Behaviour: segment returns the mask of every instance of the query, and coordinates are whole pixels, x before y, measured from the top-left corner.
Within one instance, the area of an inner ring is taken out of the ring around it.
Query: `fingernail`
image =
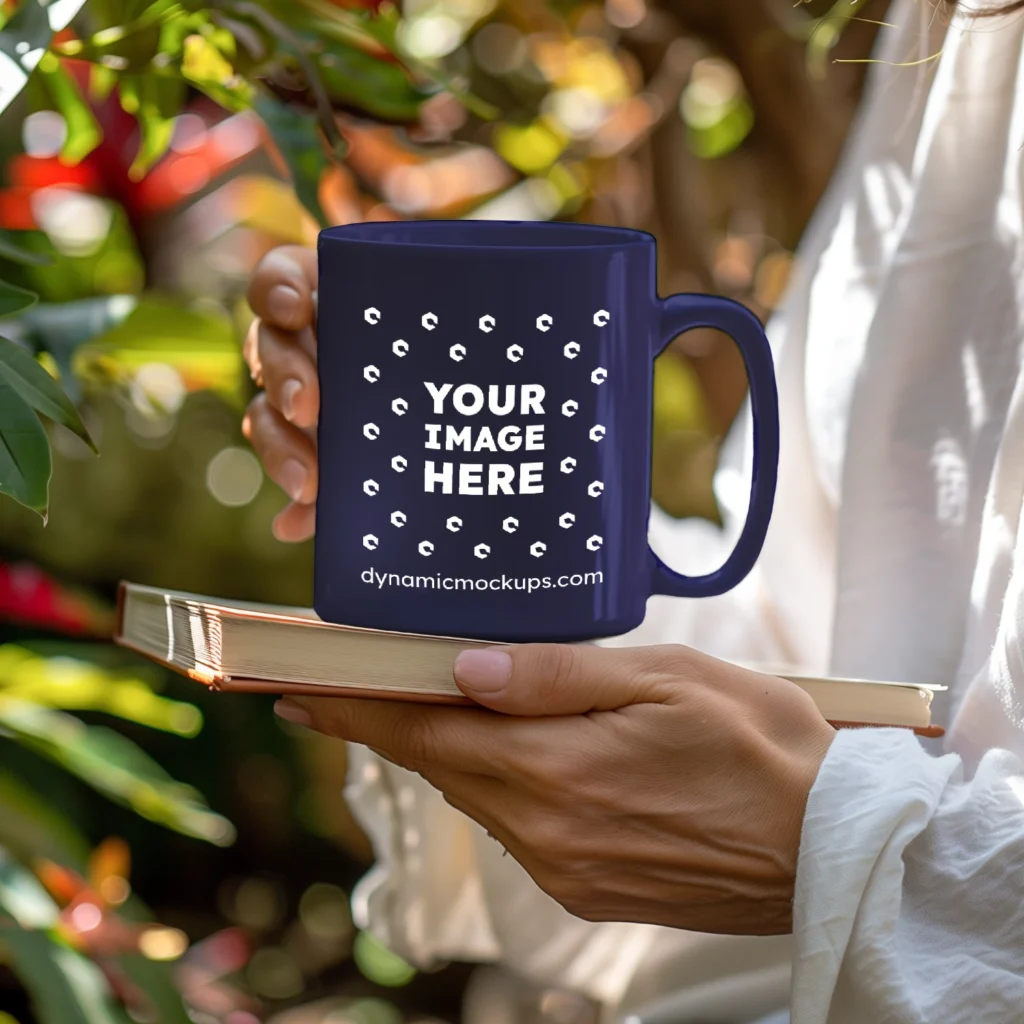
[[[280,467],[277,477],[277,482],[292,500],[299,502],[308,473],[302,463],[295,459],[289,458]]]
[[[503,689],[509,681],[512,670],[512,662],[509,653],[496,650],[468,650],[460,653],[455,661],[454,672],[456,679],[467,687],[480,693],[493,694]]]
[[[272,319],[282,326],[288,327],[293,326],[298,312],[300,297],[296,289],[288,285],[274,285],[267,297],[267,307]]]
[[[286,699],[276,701],[273,711],[279,717],[291,723],[305,727],[310,727],[312,723],[311,715],[306,710]]]
[[[302,388],[302,384],[298,379],[290,378],[281,386],[281,411],[287,420],[292,421],[295,415],[294,404],[295,399]]]

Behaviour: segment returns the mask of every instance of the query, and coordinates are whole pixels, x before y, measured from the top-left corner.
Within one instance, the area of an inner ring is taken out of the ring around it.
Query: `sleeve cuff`
[[[795,951],[792,1000],[794,1020],[825,1021],[855,927],[872,929],[881,936],[894,931],[900,912],[903,875],[903,851],[928,825],[952,776],[960,770],[960,759],[954,755],[932,758],[909,729],[839,729],[808,798],[800,846],[794,901],[794,929]]]

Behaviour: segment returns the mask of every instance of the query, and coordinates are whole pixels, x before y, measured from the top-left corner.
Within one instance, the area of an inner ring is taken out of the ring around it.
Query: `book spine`
[[[115,642],[119,642],[123,635],[124,610],[125,606],[127,587],[126,581],[122,580],[118,584],[116,600],[115,621],[114,634],[113,638]]]

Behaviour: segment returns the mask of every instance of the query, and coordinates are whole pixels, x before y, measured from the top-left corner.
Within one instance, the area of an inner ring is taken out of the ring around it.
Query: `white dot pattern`
[[[448,348],[448,356],[456,364],[472,358],[472,348],[459,341]],[[478,331],[485,335],[494,334],[499,328],[497,318],[489,313],[477,318]],[[584,347],[575,339],[561,345],[564,359],[574,360],[584,354]],[[513,363],[521,362],[527,353],[522,344],[512,343],[505,347],[506,358]],[[547,335],[556,324],[551,314],[543,313],[534,319],[537,331]],[[441,324],[438,315],[428,310],[419,317],[423,330],[433,332]],[[410,343],[401,337],[391,342],[390,349],[395,358],[405,358],[410,352]],[[363,378],[370,384],[378,383],[384,374],[378,365],[371,363],[363,367]],[[389,404],[394,416],[406,416],[411,405],[405,397],[395,397]],[[561,416],[571,419],[579,412],[580,404],[576,399],[566,399],[560,406]],[[594,443],[604,440],[608,432],[606,425],[595,423],[587,430],[587,437]],[[537,560],[547,555],[548,543],[536,539],[528,545],[528,553]],[[363,318],[368,325],[375,326],[383,321],[381,309],[371,306],[364,309]],[[397,509],[390,513],[389,520],[393,527],[401,529],[410,522],[409,514]],[[597,386],[604,384],[610,375],[605,367],[596,366],[589,373],[590,382]],[[561,474],[571,475],[577,467],[577,458],[565,455],[557,464]],[[368,440],[377,441],[382,435],[381,428],[373,421],[363,424],[362,433]],[[578,520],[575,513],[567,511],[558,516],[557,525],[564,530],[571,530]],[[409,467],[408,459],[400,453],[390,458],[390,466],[395,473],[404,473]],[[502,520],[501,529],[506,535],[516,534],[520,526],[518,518],[510,516]],[[465,525],[461,516],[451,516],[445,521],[446,530],[453,534],[460,533]],[[435,554],[435,541],[424,539],[417,543],[417,552],[425,558]],[[480,541],[471,548],[475,557],[482,560],[492,554],[492,545]],[[368,497],[377,497],[382,487],[375,479],[366,479],[361,488]],[[587,496],[595,499],[603,494],[605,486],[601,480],[593,480],[586,487]],[[603,537],[593,533],[583,544],[587,551],[596,552],[603,547]],[[381,542],[377,535],[369,532],[362,537],[362,546],[370,551],[377,550]],[[598,327],[606,327],[611,319],[608,311],[601,309],[593,313],[593,324]]]

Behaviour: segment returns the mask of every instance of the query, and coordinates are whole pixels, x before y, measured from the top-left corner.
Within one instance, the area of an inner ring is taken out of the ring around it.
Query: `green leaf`
[[[113,200],[94,196],[85,201],[96,215],[84,234],[60,218],[50,218],[48,225],[53,235],[33,232],[31,241],[34,247],[46,253],[52,260],[52,265],[44,268],[24,267],[24,285],[39,293],[41,302],[60,303],[89,298],[137,294],[143,288],[145,273],[133,226],[123,206]],[[33,309],[22,316],[32,316]]]
[[[109,986],[101,971],[93,962],[57,940],[49,933],[0,925],[0,944],[6,951],[12,967],[31,995],[38,1024],[130,1024],[128,1016],[114,1003]]]
[[[184,737],[196,736],[202,727],[202,714],[194,705],[158,696],[139,678],[105,669],[99,665],[67,656],[43,657],[16,644],[0,645],[0,693],[45,706],[71,710],[84,710],[104,712],[138,724]]]
[[[210,23],[209,17],[205,11],[194,11],[186,13],[181,13],[177,16],[162,23],[159,45],[160,53],[167,55],[166,59],[179,60],[183,57],[185,41],[189,36],[197,33],[201,34],[204,28]]]
[[[375,50],[380,46],[403,67],[402,73],[417,75],[450,93],[472,113],[484,120],[496,120],[501,112],[498,108],[462,87],[454,76],[447,73],[436,62],[416,59],[408,54],[400,54],[396,32],[402,20],[396,5],[387,5],[372,15],[365,11],[355,11],[338,6],[327,0],[287,0],[287,15],[281,10],[280,17],[286,17],[304,31],[304,35],[317,41],[334,40],[344,45],[354,47],[382,65],[398,69],[393,62],[382,60]],[[433,93],[410,83],[420,96],[419,103]]]
[[[203,34],[192,32],[181,39],[182,60],[181,67],[183,77],[227,110],[238,111],[246,109],[251,105],[254,93],[253,87],[233,66],[235,38],[226,29],[217,29],[210,33],[208,23]]]
[[[79,12],[85,5],[88,0],[48,0],[45,4],[48,21],[53,32],[59,32],[68,26]]]
[[[129,807],[141,816],[184,834],[223,846],[234,842],[235,830],[228,820],[212,811],[194,788],[175,780],[137,745],[120,734],[104,727],[88,726],[73,716],[9,697],[0,696],[0,729],[5,729],[20,744],[61,766],[113,801]]]
[[[31,308],[37,302],[38,297],[35,293],[0,279],[0,319],[18,314],[24,310]]]
[[[185,98],[186,86],[180,78],[150,73],[138,76],[139,82],[136,88],[137,104],[136,116],[140,127],[140,145],[129,171],[132,180],[140,180],[146,173],[165,153],[173,136],[175,118],[180,111]]]
[[[321,177],[327,165],[327,160],[320,134],[316,115],[299,110],[266,93],[261,93],[254,104],[255,110],[264,122],[291,175],[296,194],[300,202],[316,219],[321,226],[327,227],[327,219],[319,203],[318,188]]]
[[[97,104],[104,102],[111,94],[118,80],[117,73],[112,69],[100,64],[90,64],[89,94],[92,101]]]
[[[0,228],[0,257],[15,263],[34,266],[44,266],[52,262],[46,255],[25,249],[18,242],[14,233]]]
[[[127,380],[145,363],[164,363],[174,368],[181,376],[188,391],[211,390],[223,396],[227,401],[240,404],[243,394],[244,373],[240,347],[231,321],[223,315],[190,309],[177,302],[156,296],[147,296],[121,323],[79,348],[74,360],[75,373],[86,379]]]
[[[21,929],[49,929],[58,923],[59,916],[58,908],[36,877],[16,862],[4,848],[0,847],[0,907]]]
[[[48,859],[68,866],[83,874],[86,870],[89,856],[89,847],[85,839],[55,804],[47,800],[26,786],[11,773],[0,772],[0,847],[6,847],[14,856],[28,862],[36,858]]]
[[[117,956],[116,962],[131,982],[144,992],[157,1011],[159,1024],[192,1024],[193,1020],[188,1014],[179,992],[174,983],[172,964],[155,962],[139,954]]]
[[[68,867],[82,875],[88,872],[90,850],[83,838],[54,810],[11,776],[0,773],[0,922],[6,912],[23,929],[51,930],[57,921],[57,909],[50,897],[34,876],[10,858],[11,853],[23,861],[44,858]],[[153,962],[138,954],[123,954],[116,957],[117,964],[145,995],[157,1011],[159,1024],[189,1024],[189,1019],[173,980],[171,964]],[[133,921],[149,920],[152,914],[135,896],[120,910],[120,916]]]
[[[48,496],[48,485],[52,469],[49,443],[43,427],[32,408],[10,384],[0,377],[0,491],[45,516]]]
[[[39,413],[64,426],[77,435],[96,452],[96,448],[78,412],[60,386],[24,348],[0,336],[0,377],[18,393],[24,401]]]
[[[43,53],[50,43],[53,33],[46,11],[36,0],[24,0],[0,31],[0,114],[19,95]]]
[[[234,76],[234,68],[223,52],[209,36],[193,33],[183,39],[182,73],[186,78],[198,83],[212,82],[224,85]]]
[[[40,1024],[127,1024],[127,1017],[113,1002],[108,984],[97,966],[59,940],[54,929],[59,919],[58,907],[33,874],[13,859],[7,851],[0,847],[0,946],[10,964],[31,995],[35,1012]]]
[[[357,48],[336,42],[327,42],[318,62],[320,77],[332,100],[348,105],[389,121],[409,122],[418,119],[420,106],[435,90],[425,91],[415,86],[403,68]]]
[[[38,73],[45,84],[56,108],[64,118],[67,132],[60,156],[62,161],[69,164],[77,164],[96,148],[102,139],[102,131],[91,109],[84,99],[75,81],[64,68],[59,59],[51,53],[46,53],[39,62]]]
[[[85,343],[122,322],[137,304],[137,297],[130,295],[113,295],[109,296],[60,302],[41,302],[21,316],[18,325],[22,332],[21,338],[36,348],[47,351],[56,361],[65,392],[74,401],[81,397],[81,384],[70,369],[75,352]]]

